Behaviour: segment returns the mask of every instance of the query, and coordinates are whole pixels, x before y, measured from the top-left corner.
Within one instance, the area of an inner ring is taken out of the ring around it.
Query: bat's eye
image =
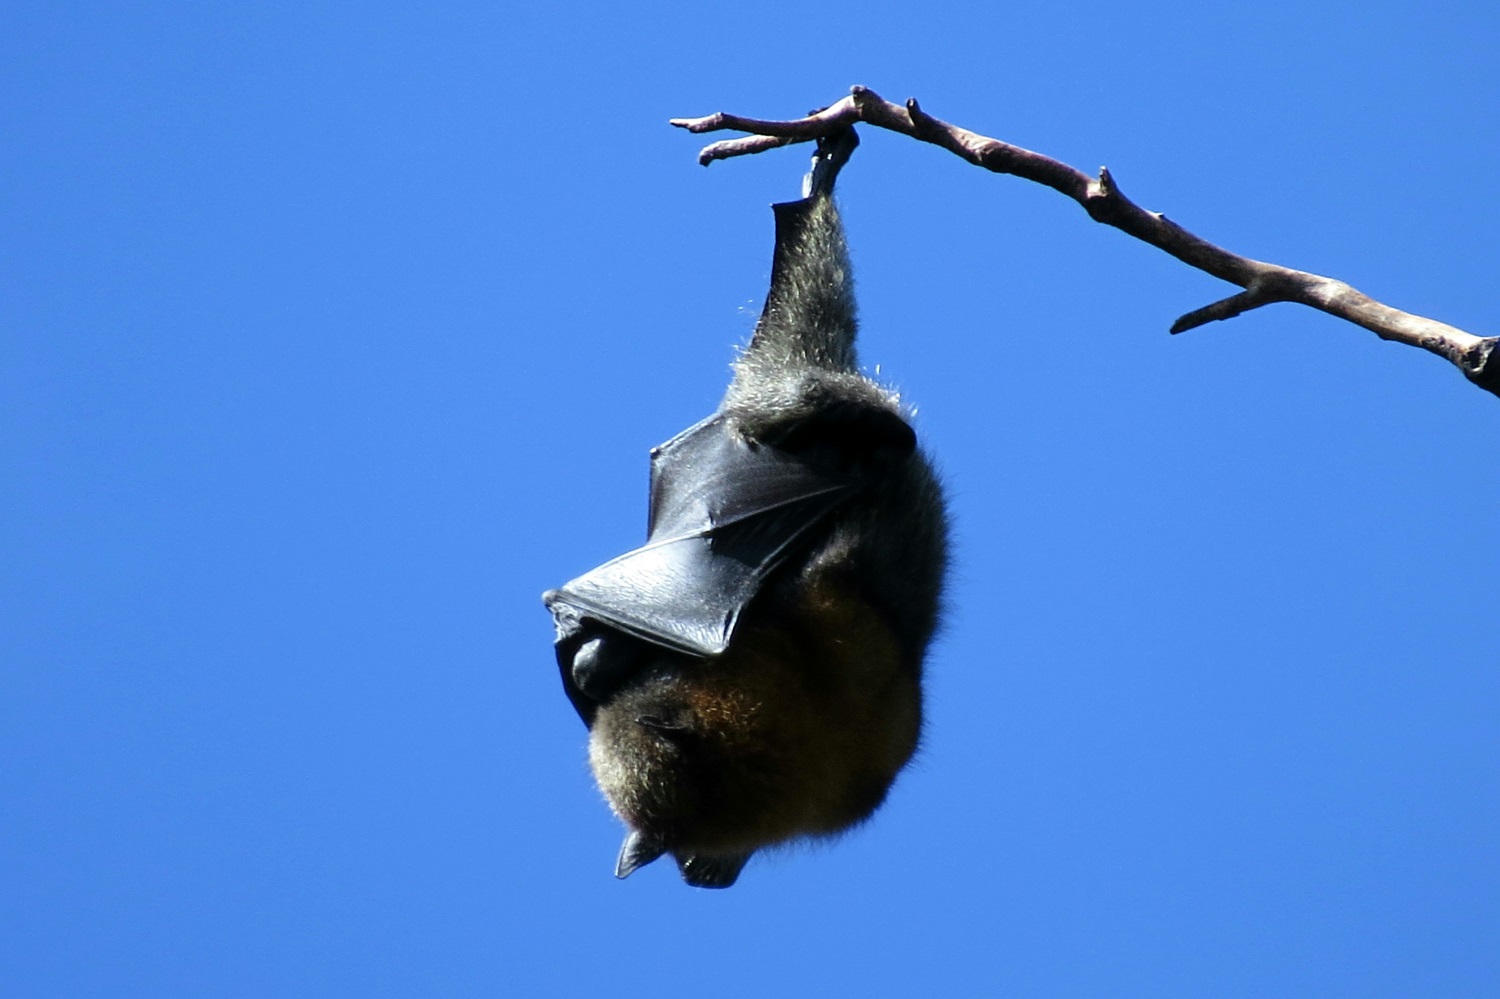
[[[660,708],[653,713],[637,715],[634,720],[636,724],[670,741],[677,741],[693,730],[691,718],[686,709],[678,706]]]
[[[644,653],[640,643],[619,635],[606,633],[589,638],[580,645],[573,658],[571,670],[574,682],[585,695],[596,701],[603,702],[616,692],[639,670]]]

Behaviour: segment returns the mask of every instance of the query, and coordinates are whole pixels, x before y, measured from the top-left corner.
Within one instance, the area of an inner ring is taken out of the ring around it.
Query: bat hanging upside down
[[[648,541],[544,596],[557,628],[556,651],[565,691],[589,730],[591,767],[612,808],[629,829],[615,868],[620,878],[670,852],[690,886],[727,888],[756,850],[795,839],[834,835],[871,816],[916,748],[921,731],[922,661],[937,623],[946,561],[946,519],[941,491],[895,396],[858,372],[855,354],[856,319],[849,262],[831,187],[858,140],[851,129],[820,141],[802,200],[775,206],[776,236],[771,286],[760,320],[717,412],[652,451]]]

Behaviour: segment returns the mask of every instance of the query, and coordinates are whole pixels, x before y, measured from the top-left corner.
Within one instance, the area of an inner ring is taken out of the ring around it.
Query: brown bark
[[[1011,174],[1048,186],[1079,203],[1093,220],[1119,229],[1170,254],[1188,264],[1246,290],[1181,316],[1170,329],[1175,334],[1274,302],[1298,302],[1371,330],[1379,337],[1421,348],[1451,361],[1474,384],[1500,397],[1500,337],[1481,337],[1443,323],[1386,306],[1338,280],[1240,256],[1204,240],[1159,213],[1146,211],[1124,196],[1106,168],[1095,178],[1047,156],[990,138],[927,115],[912,98],[903,107],[889,102],[864,87],[854,87],[849,95],[829,107],[799,119],[770,121],[719,113],[700,118],[672,120],[672,124],[695,133],[728,130],[750,133],[744,137],[714,142],[699,152],[702,164],[814,139],[858,121],[930,142],[992,172]]]

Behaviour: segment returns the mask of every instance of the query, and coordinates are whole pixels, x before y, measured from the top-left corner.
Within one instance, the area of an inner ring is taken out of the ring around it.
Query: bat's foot
[[[830,194],[840,171],[848,161],[859,142],[855,129],[851,126],[817,139],[817,150],[813,158],[811,170],[804,180],[804,198]]]

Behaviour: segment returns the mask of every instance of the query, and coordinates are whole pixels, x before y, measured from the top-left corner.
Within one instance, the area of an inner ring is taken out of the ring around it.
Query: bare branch
[[[712,143],[699,153],[702,164],[821,137],[857,121],[940,146],[973,164],[996,173],[1011,174],[1049,187],[1079,203],[1091,218],[1159,248],[1191,266],[1246,290],[1184,315],[1170,329],[1175,334],[1276,302],[1297,302],[1364,327],[1382,338],[1424,349],[1450,361],[1478,386],[1500,397],[1500,337],[1480,337],[1444,323],[1391,308],[1334,279],[1239,256],[1198,237],[1162,215],[1142,209],[1123,194],[1107,169],[1101,168],[1097,179],[1050,157],[990,138],[932,117],[911,98],[904,107],[890,103],[864,87],[855,86],[848,97],[798,120],[770,121],[719,113],[696,119],[672,119],[672,124],[695,133],[728,130],[750,133],[748,137]]]
[[[710,144],[700,151],[699,158],[700,165],[706,166],[717,159],[725,159],[737,156],[757,153],[789,144],[810,140],[793,137],[752,135],[731,140],[723,140]]]
[[[1281,300],[1252,285],[1252,288],[1184,315],[1175,322],[1168,332],[1175,335],[1206,324],[1213,321],[1226,320],[1271,302]]]

